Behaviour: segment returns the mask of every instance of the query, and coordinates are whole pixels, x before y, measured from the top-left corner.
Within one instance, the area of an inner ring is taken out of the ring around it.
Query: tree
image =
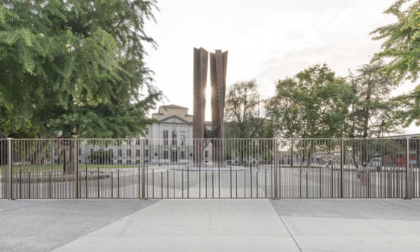
[[[380,52],[375,54],[370,62],[379,62],[383,60],[390,60],[383,69],[379,70],[386,75],[391,75],[395,82],[399,83],[405,80],[417,81],[419,77],[420,67],[420,56],[417,49],[420,48],[420,1],[415,1],[405,9],[403,5],[411,0],[398,0],[383,13],[393,15],[399,20],[392,24],[380,27],[373,31],[370,35],[374,35],[373,40],[384,40]],[[392,120],[387,121],[387,128],[397,122],[401,123],[406,127],[413,122],[420,126],[420,84],[410,93],[399,96],[394,99],[395,105],[401,107],[392,113]]]
[[[225,108],[225,136],[231,138],[245,138],[266,137],[270,134],[267,122],[267,117],[263,113],[263,101],[260,100],[260,96],[258,93],[258,85],[255,80],[238,82],[229,87],[226,95]],[[260,109],[260,104],[261,106],[261,112]]]
[[[390,92],[399,84],[390,75],[386,75],[381,71],[385,66],[382,61],[378,61],[371,64],[367,64],[362,66],[356,70],[359,75],[355,76],[351,71],[349,78],[355,92],[354,99],[349,117],[351,124],[350,132],[349,134],[350,138],[359,137],[357,138],[380,137],[392,133],[400,133],[400,125],[395,123],[386,127],[386,123],[391,119],[391,113],[395,110],[394,105],[390,100]]]
[[[0,51],[1,67],[0,87],[5,101],[18,112],[32,119],[34,126],[40,126],[40,136],[55,136],[70,137],[75,135],[87,137],[119,137],[136,136],[143,131],[146,123],[150,122],[145,115],[160,97],[160,93],[150,83],[150,72],[144,65],[143,58],[144,52],[142,42],[155,42],[144,34],[144,19],[153,17],[151,11],[154,6],[154,1],[102,1],[98,0],[84,1],[78,0],[20,1],[0,0],[1,5],[0,32],[0,45],[5,49]],[[145,86],[149,93],[145,98],[140,92]]]
[[[161,92],[151,84],[151,72],[145,65],[143,60],[144,52],[143,43],[151,43],[155,45],[154,41],[144,33],[144,20],[153,18],[152,10],[155,6],[155,1],[131,0],[126,1],[76,0],[50,0],[40,1],[0,0],[0,94],[8,109],[30,119],[32,126],[39,128],[38,136],[42,138],[47,137],[135,137],[142,133],[146,126],[153,121],[145,116],[161,97]],[[69,155],[74,147],[58,141],[55,145],[63,147],[63,155]],[[70,155],[65,166],[72,167]]]
[[[345,122],[353,95],[352,87],[343,78],[335,77],[335,73],[325,64],[312,66],[300,72],[292,78],[287,78],[277,81],[275,95],[267,101],[266,112],[271,119],[273,123],[276,135],[286,138],[300,137],[300,117],[302,108],[302,138],[338,138],[343,137],[346,133],[348,126]]]
[[[258,85],[254,79],[249,81],[237,82],[228,88],[225,104],[225,136],[228,138],[271,138],[274,136],[271,123],[263,112],[263,102],[265,101],[260,100],[260,96],[258,93]],[[242,164],[245,153],[251,148],[257,148],[262,145],[262,141],[258,142],[258,144],[254,144],[250,141],[246,141],[246,144],[231,145],[234,143],[227,144],[226,147],[229,155],[229,150],[238,151],[240,152],[240,164]]]
[[[277,81],[275,95],[267,101],[266,111],[274,126],[275,134],[284,138],[295,138],[300,136],[301,128],[300,123],[302,119],[302,138],[339,138],[345,136],[348,130],[349,126],[346,122],[349,106],[353,98],[353,88],[342,78],[336,77],[334,72],[330,70],[326,64],[312,66],[298,73],[296,76]],[[302,155],[302,163],[306,152],[307,154],[308,166],[310,166],[311,154],[314,147],[314,141],[295,141],[291,140],[290,148],[293,148],[297,143]]]

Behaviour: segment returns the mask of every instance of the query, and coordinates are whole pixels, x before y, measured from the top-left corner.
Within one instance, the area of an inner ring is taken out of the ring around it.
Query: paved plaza
[[[285,199],[274,201],[263,199],[217,199],[187,200],[174,199],[170,200],[32,200],[0,201],[0,251],[231,251],[405,251],[420,251],[420,200],[383,199]]]

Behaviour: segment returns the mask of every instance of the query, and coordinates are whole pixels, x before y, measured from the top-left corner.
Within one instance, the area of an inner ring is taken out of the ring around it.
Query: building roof
[[[175,118],[187,124],[191,124],[193,122],[189,122],[185,120],[184,119],[179,117],[175,115],[171,115],[173,116],[170,116],[160,120],[157,121],[160,123],[166,123],[164,122],[170,119]]]
[[[162,106],[162,108],[166,107],[167,108],[176,108],[189,109],[187,107],[183,107],[178,105],[172,104],[168,105],[164,105],[159,107],[159,110]]]

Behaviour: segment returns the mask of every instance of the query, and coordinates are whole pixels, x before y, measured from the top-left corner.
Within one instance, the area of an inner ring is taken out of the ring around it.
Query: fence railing
[[[0,198],[12,199],[117,198],[133,199],[162,198],[359,198],[420,198],[419,139],[222,139],[191,139],[175,138],[173,139],[0,139]]]

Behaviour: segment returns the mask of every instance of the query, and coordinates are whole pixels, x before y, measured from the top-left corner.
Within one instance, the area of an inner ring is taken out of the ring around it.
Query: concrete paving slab
[[[299,246],[304,251],[338,251],[342,252],[359,251],[420,251],[420,222],[416,221],[385,220],[367,219],[322,218],[318,217],[297,217],[283,216],[281,217]]]
[[[164,200],[137,212],[55,250],[60,252],[65,251],[141,251],[245,251],[299,251],[293,239],[268,200],[189,200]]]
[[[407,220],[420,221],[420,199],[404,200],[398,198],[396,199],[284,199],[271,201],[273,206],[280,216],[309,217],[316,217],[356,219],[374,219],[397,220]]]
[[[158,202],[158,200],[149,200],[145,201],[135,200],[97,200],[93,199],[85,200],[56,200],[52,199],[44,200],[25,200],[21,199],[16,201],[0,200],[0,206],[4,211],[0,213],[0,251],[50,251],[96,230],[137,211]]]

